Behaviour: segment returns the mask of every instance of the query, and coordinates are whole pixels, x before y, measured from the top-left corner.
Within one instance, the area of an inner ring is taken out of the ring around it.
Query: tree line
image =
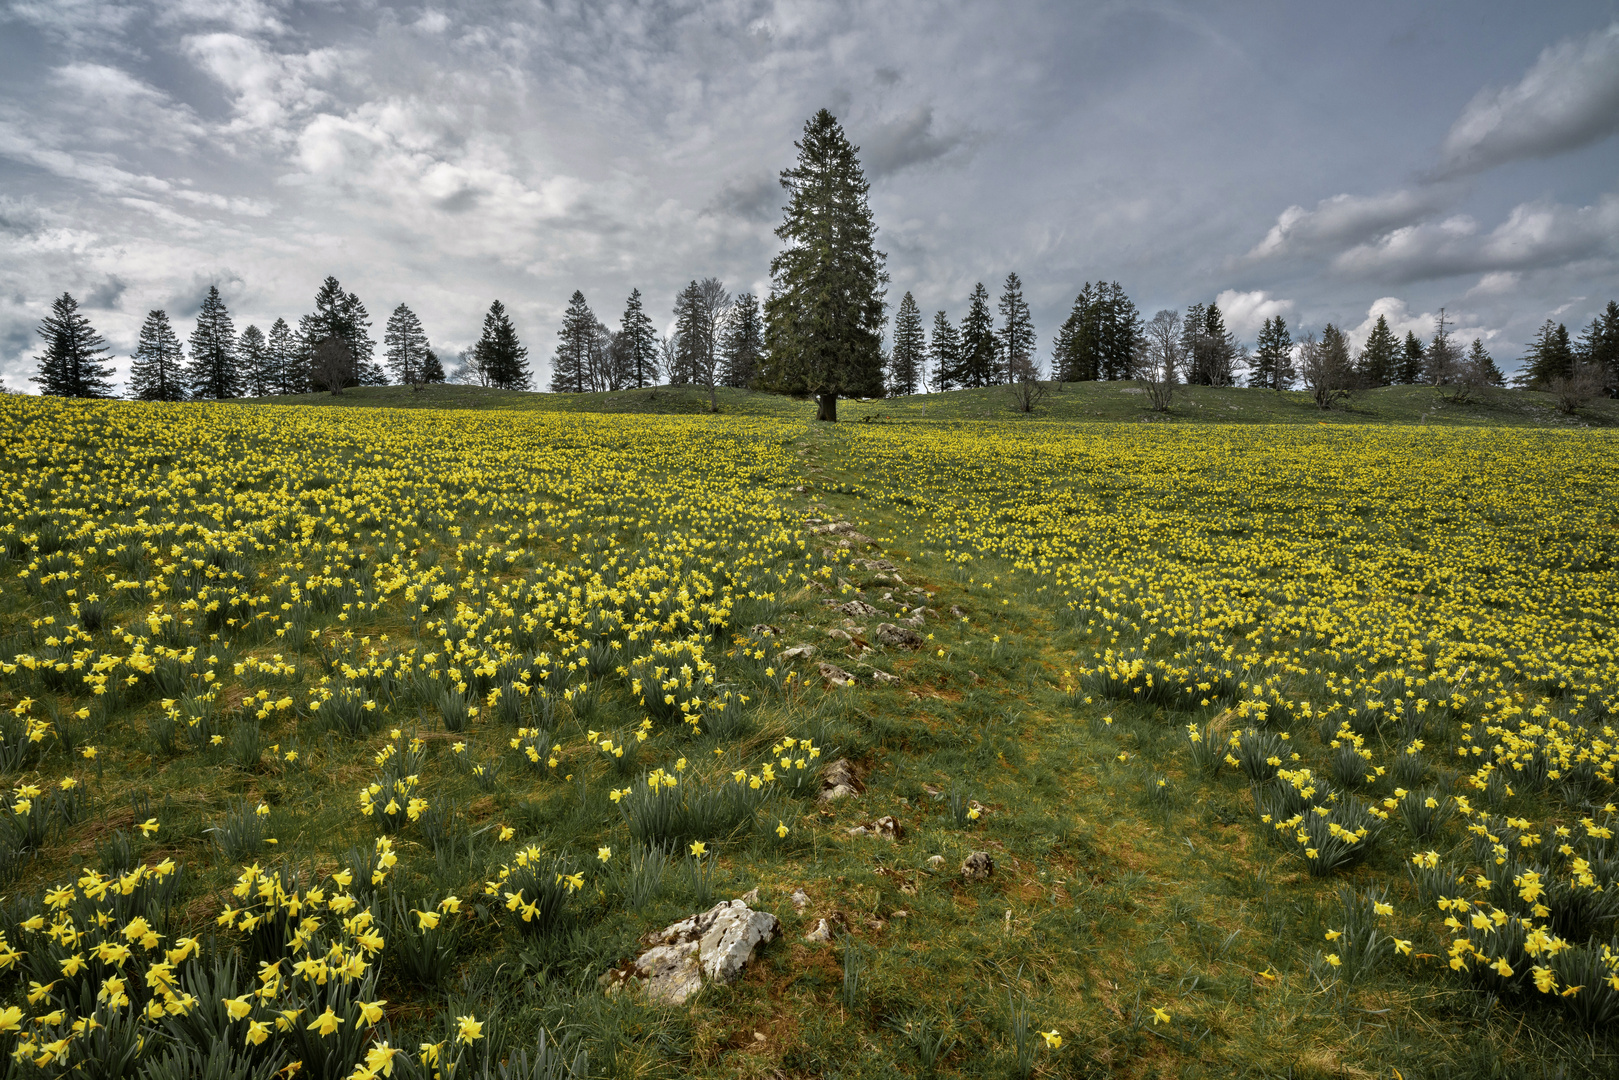
[[[720,386],[816,396],[819,419],[835,420],[839,396],[877,397],[1011,384],[1039,385],[1035,330],[1018,273],[1009,273],[994,305],[983,283],[974,284],[959,324],[940,309],[928,330],[913,295],[906,291],[895,310],[890,348],[883,348],[888,278],[858,154],[831,113],[823,108],[805,124],[796,162],[779,177],[788,198],[768,296],[732,295],[717,277],[694,278],[674,297],[672,333],[660,335],[634,288],[614,331],[598,319],[581,291],[572,293],[558,334],[549,389],[558,393],[612,391],[660,384],[707,386],[712,410]],[[1401,341],[1381,314],[1358,351],[1334,323],[1296,337],[1281,314],[1265,319],[1251,349],[1236,339],[1215,301],[1143,316],[1119,282],[1085,282],[1052,340],[1049,375],[1056,382],[1145,379],[1157,402],[1181,384],[1288,390],[1301,383],[1324,407],[1357,388],[1420,383],[1443,387],[1455,398],[1505,379],[1480,338],[1462,346],[1443,308],[1428,340],[1409,330]],[[218,399],[397,383],[465,382],[518,391],[532,388],[527,353],[503,304],[492,302],[479,339],[447,374],[413,310],[401,303],[387,320],[379,363],[366,309],[357,296],[328,276],[295,330],[279,317],[267,334],[250,325],[238,335],[216,287],[210,287],[185,351],[165,311],[151,311],[142,328],[127,389],[131,397],[162,400]],[[1576,342],[1564,326],[1547,321],[1528,350],[1514,384],[1564,395],[1619,393],[1619,302],[1610,301]],[[46,394],[91,397],[113,395],[107,348],[66,292],[38,328],[45,345],[34,380]]]

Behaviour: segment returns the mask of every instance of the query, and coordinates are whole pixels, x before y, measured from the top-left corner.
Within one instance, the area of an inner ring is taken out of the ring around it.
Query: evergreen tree
[[[618,340],[628,367],[629,384],[638,388],[657,383],[659,347],[658,337],[651,320],[644,312],[639,288],[632,290],[622,317]]]
[[[307,372],[313,361],[315,348],[323,339],[334,338],[344,345],[353,362],[353,369],[348,386],[386,384],[386,376],[374,359],[375,343],[369,333],[371,323],[366,309],[354,293],[345,293],[335,277],[327,276],[316,295],[314,312],[300,319],[298,338],[300,364]],[[300,379],[307,385],[312,379],[305,374]]]
[[[1182,381],[1189,385],[1209,385],[1207,368],[1210,356],[1210,345],[1207,339],[1206,319],[1207,309],[1201,302],[1189,305],[1181,322],[1180,367],[1179,375]]]
[[[722,383],[730,388],[751,389],[754,385],[763,356],[764,331],[762,314],[758,299],[750,293],[744,293],[736,298],[727,315],[722,342],[723,368]]]
[[[1387,386],[1395,380],[1400,363],[1400,345],[1388,324],[1385,316],[1380,314],[1359,355],[1357,362],[1357,372],[1363,386],[1372,387]]]
[[[1054,341],[1053,358],[1054,377],[1063,382],[1090,381],[1100,378],[1100,357],[1098,349],[1098,314],[1097,295],[1090,282],[1086,282],[1077,297],[1067,318],[1059,329]]]
[[[1619,301],[1610,300],[1603,311],[1592,320],[1576,347],[1578,361],[1592,365],[1602,372],[1608,393],[1612,396],[1619,395]]]
[[[302,363],[299,345],[284,318],[278,317],[272,325],[266,341],[267,364],[271,372],[272,394],[291,394],[308,392],[308,368]]]
[[[1035,337],[1028,305],[1023,297],[1021,281],[1014,271],[1008,275],[998,307],[1003,320],[999,337],[1001,356],[998,366],[1001,379],[1017,382],[1035,378],[1038,374],[1033,359],[1035,348]]]
[[[1135,373],[1142,323],[1138,309],[1127,296],[1119,283],[1115,281],[1097,288],[1095,319],[1096,323],[1095,337],[1096,363],[1104,380],[1131,379]]]
[[[513,390],[530,390],[531,376],[526,360],[529,351],[519,341],[514,326],[501,302],[495,299],[486,314],[480,339],[475,347],[479,361],[491,386],[498,389]],[[592,315],[588,331],[593,334],[596,323]],[[583,296],[576,292],[575,296],[582,304]],[[588,337],[584,348],[589,349]]]
[[[257,326],[249,324],[237,340],[237,356],[245,393],[253,397],[263,397],[271,393],[273,382],[273,373],[270,366],[266,336]]]
[[[388,369],[398,382],[415,386],[425,381],[424,372],[425,357],[429,349],[427,336],[417,315],[406,305],[402,303],[396,307],[385,326],[384,341]]]
[[[949,319],[947,313],[941,310],[935,314],[928,356],[932,366],[932,382],[935,393],[956,389],[960,375],[961,357],[960,338],[953,323]]]
[[[1290,389],[1297,376],[1293,361],[1293,345],[1290,332],[1283,316],[1277,315],[1265,320],[1256,342],[1248,386],[1279,391]]]
[[[77,301],[65,291],[53,304],[51,313],[42,320],[37,332],[46,344],[38,360],[38,373],[30,380],[40,385],[41,395],[89,398],[112,397],[111,368],[106,356],[108,349],[87,318],[78,311]]]
[[[446,374],[438,355],[430,346],[425,352],[423,357],[421,381],[425,384],[442,384],[446,382]]]
[[[1445,308],[1441,308],[1436,321],[1436,332],[1426,351],[1423,374],[1424,380],[1428,385],[1437,386],[1447,385],[1457,379],[1462,358],[1461,351],[1455,343],[1449,328],[1450,321]]]
[[[982,283],[976,283],[969,299],[969,309],[961,325],[961,360],[957,382],[964,387],[973,388],[990,386],[1002,381],[999,370],[999,346],[986,291]]]
[[[891,394],[898,396],[915,394],[923,378],[927,361],[927,344],[920,312],[911,293],[907,291],[902,298],[895,319],[893,345],[889,361],[889,386]]]
[[[549,390],[554,393],[585,393],[591,347],[598,323],[582,292],[576,290],[570,300],[559,335],[553,362],[553,374]]]
[[[227,309],[216,287],[211,285],[203,301],[196,325],[189,339],[190,357],[187,374],[191,395],[196,398],[222,400],[242,396],[243,380],[237,357],[235,332]]]
[[[1201,362],[1201,372],[1208,381],[1206,385],[1223,387],[1234,385],[1236,380],[1236,366],[1239,347],[1234,335],[1227,328],[1217,303],[1211,301],[1205,309],[1203,339],[1206,355]]]
[[[142,326],[132,365],[129,382],[129,395],[137,400],[182,401],[186,395],[183,366],[183,348],[165,311],[160,309],[150,311]]]
[[[1471,344],[1465,362],[1478,382],[1484,385],[1499,387],[1504,385],[1504,376],[1490,354],[1483,345],[1481,339],[1475,338]]]
[[[1395,383],[1402,385],[1414,385],[1420,382],[1425,368],[1425,350],[1420,340],[1415,336],[1414,332],[1408,331],[1405,339],[1396,374]]]
[[[1570,377],[1573,373],[1575,364],[1574,351],[1565,324],[1554,324],[1549,318],[1540,329],[1524,360],[1516,383],[1538,389],[1546,389],[1554,379]]]
[[[789,197],[784,220],[775,232],[785,245],[771,262],[772,290],[765,307],[767,357],[761,383],[780,392],[816,394],[818,420],[835,421],[839,396],[881,396],[883,379],[881,339],[884,321],[885,256],[874,247],[876,230],[868,200],[869,187],[852,146],[832,113],[822,108],[806,124],[796,164],[780,176]]]

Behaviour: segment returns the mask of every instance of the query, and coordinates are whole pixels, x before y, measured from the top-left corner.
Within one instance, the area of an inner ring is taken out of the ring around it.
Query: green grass
[[[1433,387],[1403,386],[1361,391],[1331,410],[1320,410],[1305,391],[1274,392],[1244,388],[1179,387],[1168,414],[1148,409],[1142,382],[1123,381],[1056,384],[1031,415],[1018,412],[1006,387],[871,400],[845,399],[838,404],[841,422],[895,422],[968,420],[1257,424],[1415,424],[1492,427],[1510,426],[1603,427],[1619,425],[1619,401],[1601,398],[1571,417],[1560,412],[1550,394],[1510,389],[1485,389],[1468,403],[1449,403]],[[352,388],[340,395],[317,393],[243,400],[261,404],[446,409],[513,409],[589,414],[697,414],[709,412],[707,388],[675,386],[574,395],[504,391],[475,386],[439,385],[416,391],[404,386]],[[715,392],[721,414],[813,419],[813,400],[722,387]]]

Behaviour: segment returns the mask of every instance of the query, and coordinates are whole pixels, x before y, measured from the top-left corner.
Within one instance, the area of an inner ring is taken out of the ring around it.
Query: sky
[[[1580,329],[1619,289],[1619,0],[1587,3],[1007,2],[474,2],[421,5],[331,0],[0,0],[0,380],[26,390],[39,353],[35,329],[54,297],[70,291],[114,350],[120,380],[147,311],[162,307],[187,334],[208,286],[217,284],[239,329],[307,313],[323,277],[333,274],[369,308],[376,338],[395,305],[409,303],[443,356],[471,344],[492,299],[509,308],[543,387],[563,310],[577,288],[611,328],[636,287],[663,330],[681,286],[704,275],[764,297],[784,199],[778,180],[810,115],[829,107],[859,147],[889,273],[891,311],[905,291],[960,320],[975,281],[997,296],[1009,271],[1023,279],[1043,357],[1082,284],[1117,279],[1144,313],[1216,300],[1244,342],[1274,313],[1301,331],[1332,322],[1362,338],[1379,315],[1426,338],[1440,308],[1509,371],[1546,318]]]

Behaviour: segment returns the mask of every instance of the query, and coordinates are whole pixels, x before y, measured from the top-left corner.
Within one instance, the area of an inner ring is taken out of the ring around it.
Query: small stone
[[[763,636],[780,636],[782,632],[780,628],[775,627],[768,624],[756,624],[751,627],[752,634]]]
[[[759,887],[755,887],[738,899],[751,908],[760,903]]]
[[[785,649],[777,654],[777,662],[788,663],[801,658],[809,659],[815,655],[816,647],[810,644],[800,644]]]
[[[879,670],[874,670],[872,674],[873,681],[882,684],[896,684],[902,681],[898,676]]]
[[[653,946],[633,961],[632,976],[644,981],[649,1000],[665,1004],[681,1004],[702,987],[704,981],[734,982],[760,946],[772,940],[781,926],[773,914],[753,910],[741,900],[723,902],[647,936],[646,941]],[[623,973],[608,972],[605,977],[610,991],[615,983],[629,983]]]
[[[800,887],[794,891],[790,898],[790,901],[794,907],[797,913],[802,914],[810,902],[810,898],[806,892]]]
[[[845,758],[838,758],[824,767],[821,776],[821,790],[818,796],[819,801],[826,802],[862,793],[863,787],[855,767]]]
[[[767,1037],[763,1032],[753,1031],[753,1037],[756,1042],[763,1043],[768,1041]]]
[[[841,687],[849,685],[853,682],[853,675],[835,665],[823,662],[819,666],[819,671],[822,677],[835,687]]]
[[[864,601],[856,599],[848,602],[840,606],[839,610],[852,617],[857,618],[867,619],[879,616],[883,613],[880,609]]]
[[[924,639],[916,630],[889,623],[881,623],[876,627],[875,636],[878,641],[885,645],[909,649],[920,648],[924,643]]]
[[[827,919],[821,918],[811,930],[805,934],[803,940],[810,942],[830,943],[833,938],[831,925]]]
[[[965,613],[956,605],[952,605],[950,611],[952,616],[958,619],[962,619],[966,617]]]
[[[942,855],[936,854],[928,858],[927,863],[932,870],[941,870],[945,865],[946,861]]]
[[[994,862],[989,853],[982,851],[976,851],[969,854],[962,864],[961,873],[964,880],[970,883],[987,880],[994,873]]]
[[[852,643],[853,639],[847,631],[836,628],[827,628],[826,635],[830,638],[847,643]]]

